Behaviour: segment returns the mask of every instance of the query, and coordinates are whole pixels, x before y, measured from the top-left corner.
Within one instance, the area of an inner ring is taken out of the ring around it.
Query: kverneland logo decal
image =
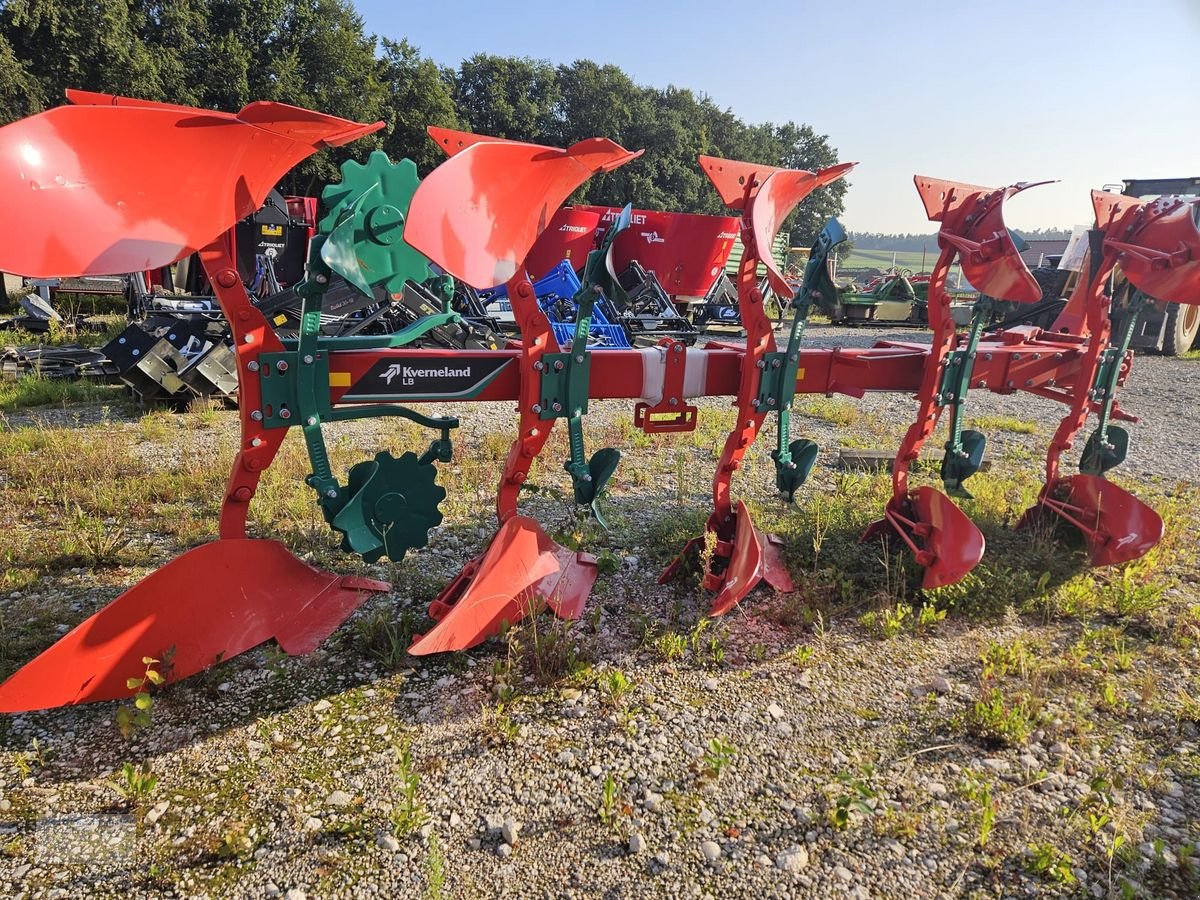
[[[656,230],[652,232],[642,232],[641,236],[646,239],[648,244],[661,243],[665,243],[665,238],[660,236]]]
[[[358,378],[341,399],[348,401],[360,400],[464,398],[475,396],[497,377],[512,361],[512,357],[505,354],[485,354],[467,356],[460,354],[441,356],[431,354],[378,360]]]
[[[436,368],[419,368],[402,364],[391,364],[380,376],[389,386],[395,377],[400,376],[406,379],[413,378],[455,378],[470,377],[472,373],[470,367],[454,368],[445,366]]]

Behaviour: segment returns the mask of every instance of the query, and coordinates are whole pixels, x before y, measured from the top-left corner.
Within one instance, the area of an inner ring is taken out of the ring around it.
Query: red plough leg
[[[758,531],[744,502],[731,503],[730,491],[732,475],[738,469],[764,422],[767,409],[759,394],[763,372],[777,348],[771,323],[763,307],[763,295],[757,282],[758,263],[766,265],[772,289],[781,297],[791,298],[791,289],[767,252],[783,220],[810,192],[843,176],[853,164],[838,165],[816,172],[780,169],[701,156],[700,164],[728,206],[743,209],[741,236],[745,249],[738,271],[739,306],[747,336],[736,402],[738,418],[724,446],[713,481],[714,509],[707,522],[705,536],[690,540],[658,579],[662,584],[676,576],[685,566],[693,567],[703,559],[705,546],[713,547],[703,579],[704,588],[717,592],[710,607],[710,615],[723,615],[735,607],[763,580],[777,591],[789,592],[795,588],[783,562],[779,539]]]
[[[506,460],[497,496],[498,531],[486,550],[472,561],[433,602],[428,612],[438,625],[414,641],[409,651],[417,655],[467,649],[540,610],[542,601],[561,618],[578,619],[597,574],[595,560],[589,554],[571,551],[555,543],[534,520],[517,514],[517,499],[535,457],[542,450],[555,419],[542,417],[542,356],[560,349],[522,263],[542,229],[565,198],[593,174],[614,168],[637,156],[608,141],[583,141],[565,150],[492,140],[438,130],[430,132],[452,159],[427,178],[412,200],[408,223],[437,223],[429,231],[408,227],[404,237],[455,276],[484,288],[498,271],[511,274],[507,287],[521,335],[518,433]],[[515,216],[494,219],[490,211],[518,207],[549,211],[539,219]]]
[[[1071,449],[1096,400],[1101,403],[1102,422],[1109,412],[1116,384],[1110,369],[1108,379],[1098,377],[1103,353],[1125,352],[1125,343],[1114,349],[1110,342],[1110,298],[1107,293],[1110,276],[1118,262],[1132,285],[1149,296],[1178,298],[1183,302],[1200,302],[1200,232],[1196,227],[1192,202],[1172,197],[1149,202],[1094,190],[1092,197],[1096,220],[1092,248],[1093,258],[1087,281],[1078,288],[1081,304],[1072,299],[1072,319],[1068,319],[1089,339],[1080,378],[1076,382],[1069,412],[1062,419],[1047,453],[1045,482],[1036,505],[1028,510],[1017,527],[1026,527],[1048,512],[1078,529],[1088,545],[1092,564],[1099,566],[1127,562],[1143,556],[1161,540],[1164,526],[1160,516],[1132,494],[1097,474],[1060,475],[1061,454]]]
[[[1018,185],[997,190],[918,176],[914,180],[930,220],[941,222],[938,238],[941,251],[930,280],[928,311],[933,334],[932,347],[918,394],[918,416],[907,432],[893,464],[893,493],[882,518],[866,528],[861,541],[896,533],[913,552],[917,563],[925,569],[922,585],[926,590],[958,582],[980,562],[985,548],[984,536],[948,496],[933,487],[908,488],[908,469],[936,428],[943,408],[942,387],[944,374],[959,340],[950,311],[950,298],[945,289],[947,275],[956,258],[972,284],[988,296],[1021,302],[1040,300],[1042,292],[1021,259],[1003,220],[1003,201],[1028,185]]]

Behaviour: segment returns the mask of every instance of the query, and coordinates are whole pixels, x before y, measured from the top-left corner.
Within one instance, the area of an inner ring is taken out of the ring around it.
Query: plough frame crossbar
[[[1092,264],[1052,334],[1026,326],[984,336],[977,317],[961,335],[950,318],[944,278],[954,260],[983,292],[976,313],[995,297],[1027,303],[1039,298],[1003,220],[1003,203],[1027,184],[997,190],[918,176],[917,187],[931,220],[940,222],[941,253],[929,288],[933,347],[885,340],[866,350],[801,347],[813,299],[834,292],[826,260],[844,234],[835,220],[826,225],[794,293],[768,252],[777,230],[804,196],[846,174],[852,163],[806,172],[702,156],[700,165],[739,220],[744,252],[735,283],[747,342],[692,348],[669,338],[645,349],[590,352],[587,340],[595,299],[621,297],[614,260],[634,217],[628,206],[571,263],[581,272],[572,340],[561,347],[535,295],[525,262],[564,200],[590,177],[628,163],[639,155],[600,137],[559,149],[439,129],[429,131],[450,158],[419,183],[413,165],[374,154],[365,165],[346,163],[341,183],[329,187],[303,282],[300,336],[282,342],[250,300],[220,234],[253,210],[289,167],[322,147],[344,143],[377,128],[277,104],[252,104],[234,115],[78,92],[70,105],[0,128],[0,196],[25,213],[21,240],[0,247],[0,270],[82,276],[163,264],[197,249],[237,346],[241,440],[221,506],[219,540],[191,549],[132,587],[0,685],[0,710],[16,711],[121,697],[144,670],[142,656],[167,660],[163,675],[175,681],[273,638],[290,654],[310,651],[385,582],[325,573],[300,561],[278,542],[247,536],[248,506],[290,427],[300,427],[313,466],[308,484],[344,548],[372,561],[422,547],[441,518],[437,463],[450,461],[456,417],[421,415],[410,404],[515,400],[519,423],[498,484],[496,535],[430,605],[433,628],[410,647],[416,655],[469,648],[544,606],[565,619],[580,616],[597,572],[594,557],[559,545],[518,508],[518,495],[557,418],[567,419],[574,501],[595,511],[621,456],[613,447],[585,454],[587,406],[591,399],[633,400],[637,424],[649,433],[694,429],[699,396],[731,396],[738,413],[717,464],[705,534],[689,540],[661,579],[704,560],[714,616],[732,611],[760,581],[781,592],[793,589],[779,541],[755,528],[746,504],[732,495],[731,480],[770,414],[777,414],[776,487],[790,500],[808,476],[819,451],[811,440],[791,438],[790,408],[796,394],[917,393],[918,415],[895,459],[892,501],[868,535],[894,533],[916,554],[930,589],[962,578],[983,555],[983,536],[947,495],[925,484],[909,488],[908,468],[948,407],[952,414],[943,478],[952,493],[978,468],[983,436],[960,427],[967,391],[1028,392],[1069,406],[1047,456],[1046,484],[1032,515],[1057,515],[1083,532],[1098,566],[1137,558],[1161,537],[1161,518],[1102,474],[1122,459],[1129,439],[1113,421],[1137,421],[1114,403],[1131,361],[1126,339],[1140,301],[1133,300],[1115,338],[1110,334],[1107,277],[1119,263],[1140,292],[1200,304],[1200,240],[1193,207],[1178,199],[1147,203],[1096,193]],[[444,307],[391,336],[338,339],[319,336],[324,290],[335,273],[362,292],[420,282]],[[501,350],[420,349],[413,344],[431,328],[456,324],[452,278],[482,289],[503,282],[522,337]],[[368,416],[402,416],[436,433],[424,453],[380,454],[351,468],[344,483],[331,468],[321,425]],[[786,346],[777,345],[757,275],[760,262],[793,316]],[[161,200],[177,195],[179,151],[206,199],[163,222]],[[1059,476],[1060,456],[1091,413],[1100,417],[1078,476]],[[144,167],[113,158],[117,131],[147,153]]]

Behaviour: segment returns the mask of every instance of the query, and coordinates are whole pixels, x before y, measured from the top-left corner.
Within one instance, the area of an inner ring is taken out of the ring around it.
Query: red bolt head
[[[522,281],[517,288],[517,293],[522,297],[528,297],[532,295],[532,285],[527,281]]]
[[[250,320],[250,314],[249,310],[242,309],[238,313],[238,319],[244,322]]]
[[[240,503],[245,503],[249,502],[253,495],[252,491],[249,487],[243,486],[238,488],[234,491],[231,499]]]
[[[220,271],[217,275],[217,281],[220,286],[230,288],[237,284],[238,280],[238,275],[235,270],[226,268]]]

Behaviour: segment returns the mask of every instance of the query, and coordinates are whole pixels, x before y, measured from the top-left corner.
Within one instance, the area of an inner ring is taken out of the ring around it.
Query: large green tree
[[[425,173],[441,162],[445,157],[424,131],[429,124],[460,129],[464,127],[454,101],[454,77],[452,72],[438,67],[432,60],[422,57],[418,49],[404,40],[398,42],[384,39],[379,76],[385,92],[384,107],[388,130],[383,147],[393,159],[408,158],[417,163],[420,172]]]
[[[461,117],[472,129],[481,133],[522,141],[542,141],[556,132],[555,110],[559,99],[559,89],[556,70],[547,62],[521,58],[477,54],[461,63],[455,80],[454,99]]]

